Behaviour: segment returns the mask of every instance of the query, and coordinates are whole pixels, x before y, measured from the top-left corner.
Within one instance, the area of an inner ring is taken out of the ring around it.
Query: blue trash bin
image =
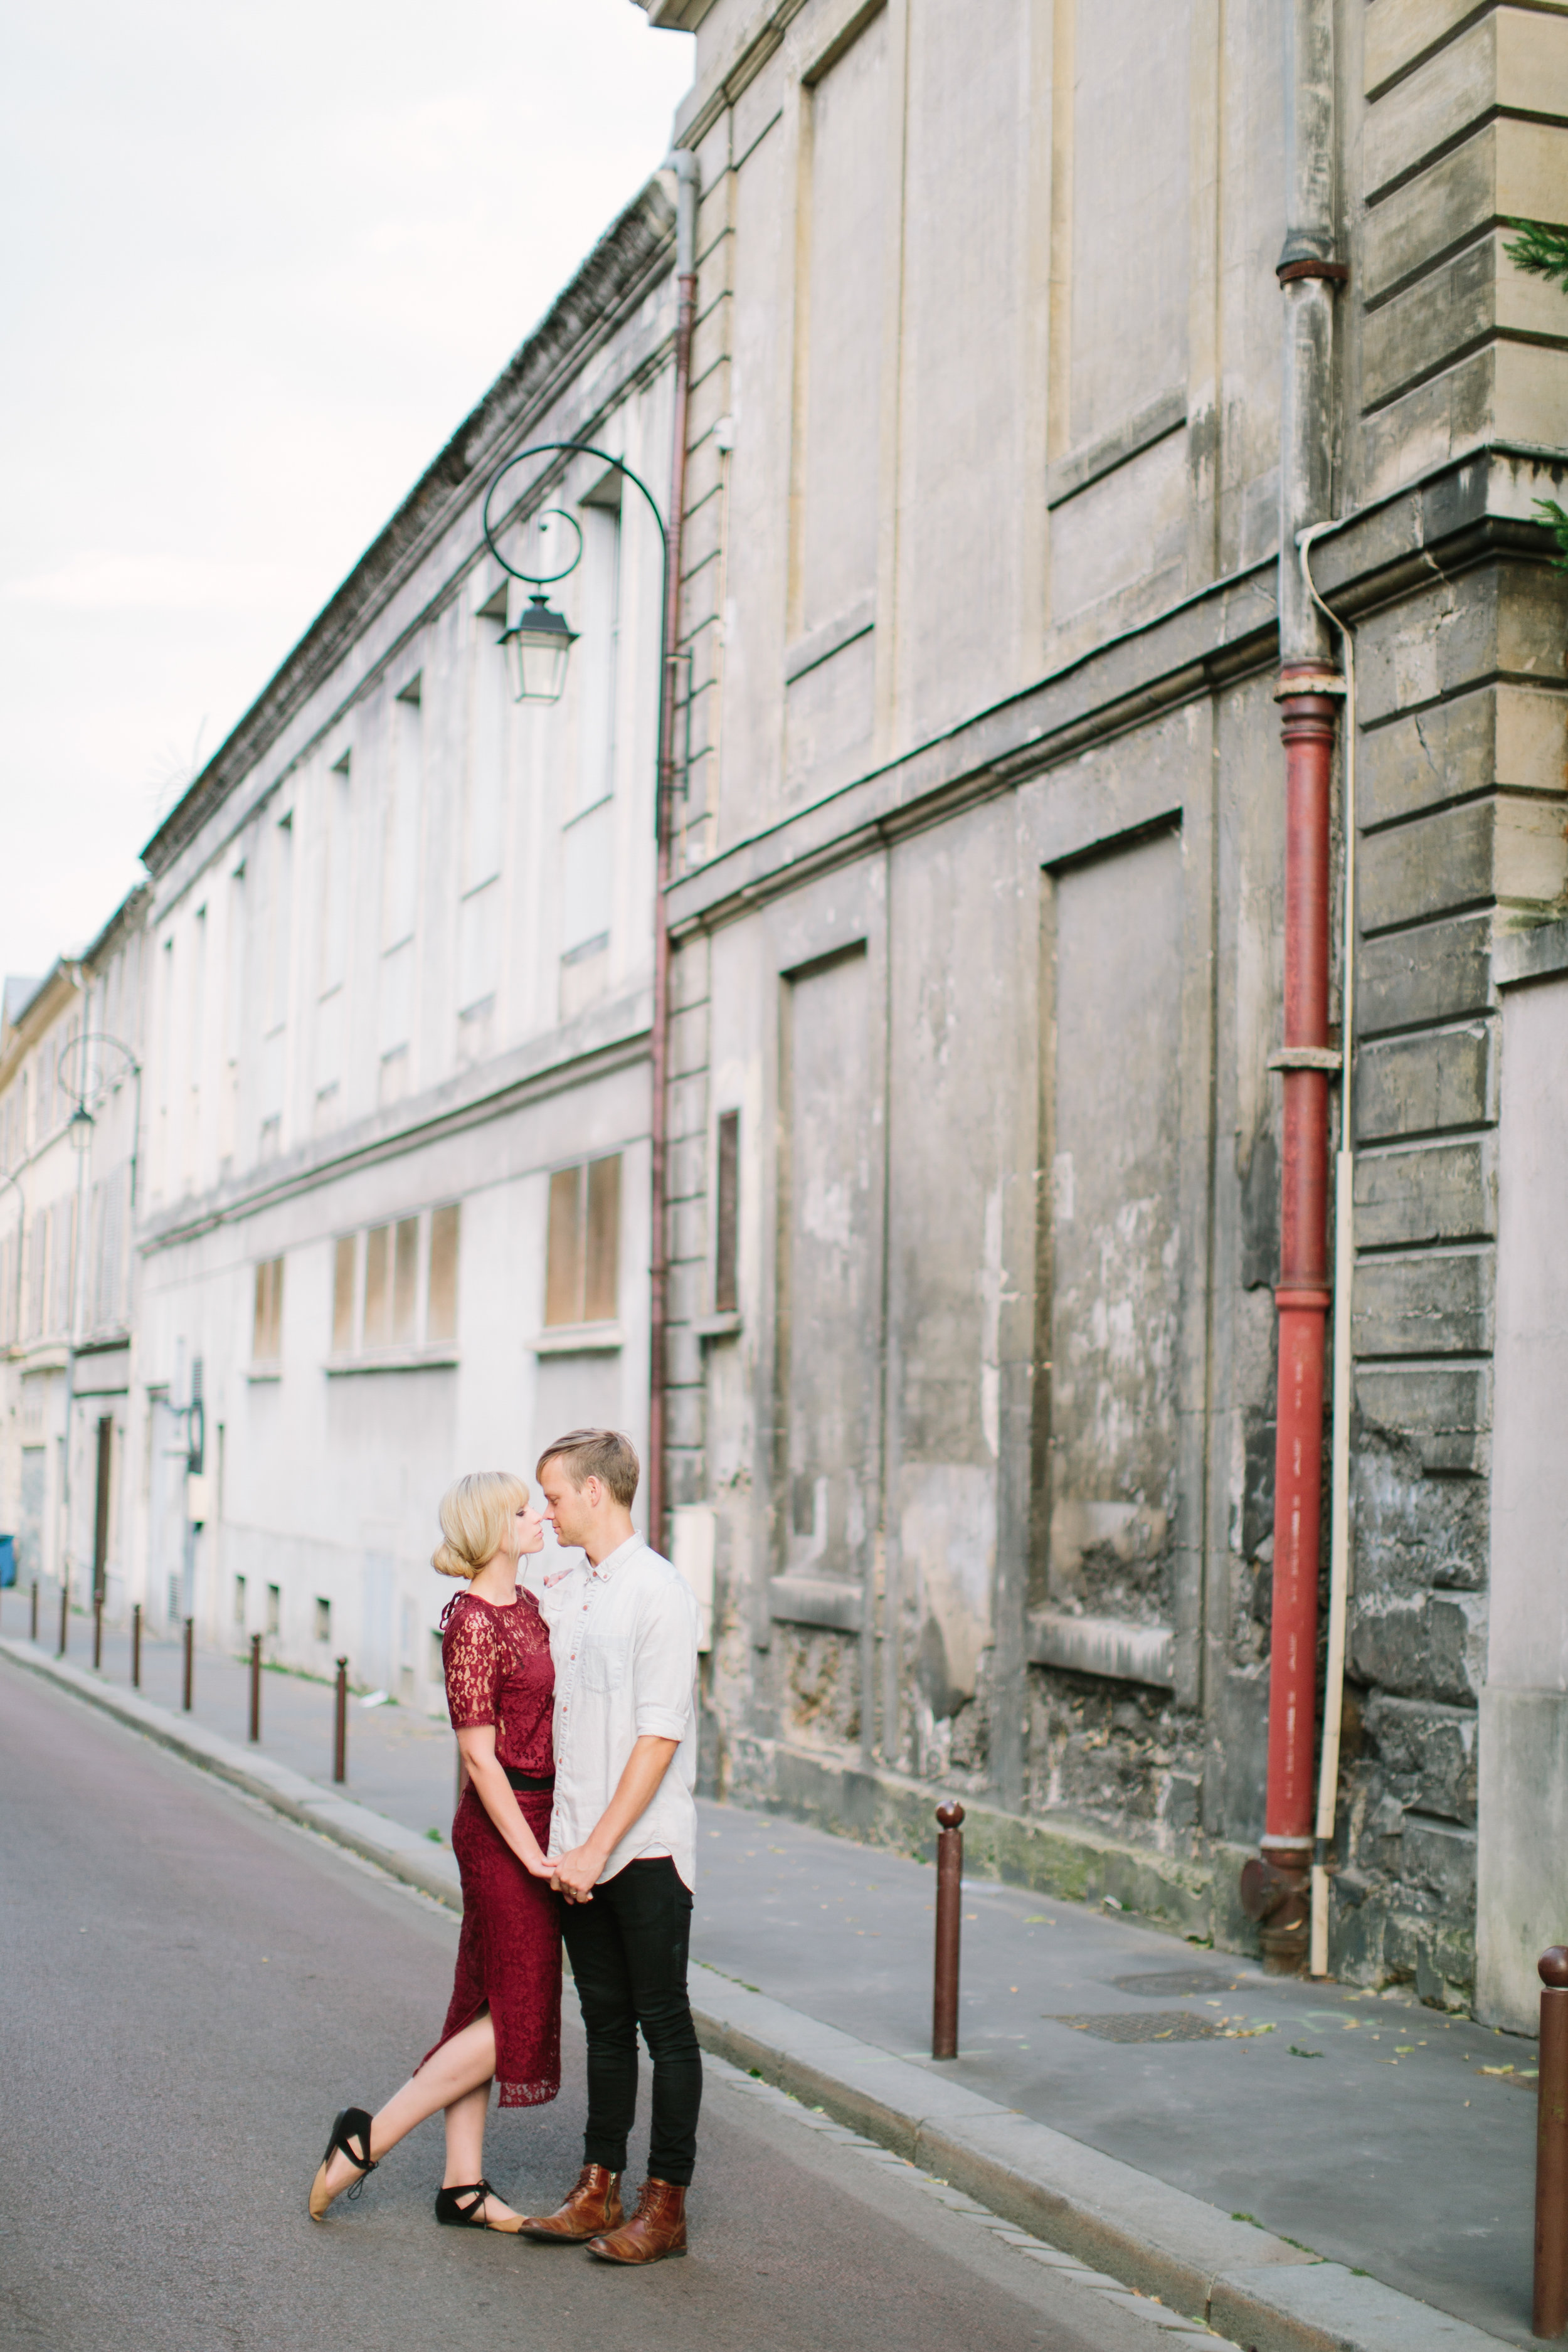
[[[14,1536],[7,1534],[0,1534],[0,1589],[7,1589],[15,1586],[16,1582],[16,1564]]]

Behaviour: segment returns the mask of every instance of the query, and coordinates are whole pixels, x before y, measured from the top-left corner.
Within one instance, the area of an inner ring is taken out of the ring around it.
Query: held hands
[[[593,1846],[584,1844],[553,1859],[548,1866],[552,1873],[552,1887],[569,1901],[581,1903],[592,1900],[593,1888],[603,1869],[605,1857]]]

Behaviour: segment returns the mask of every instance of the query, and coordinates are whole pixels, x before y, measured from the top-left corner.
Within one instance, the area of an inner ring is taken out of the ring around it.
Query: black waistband
[[[547,1791],[552,1790],[554,1783],[554,1773],[539,1775],[526,1773],[515,1768],[502,1767],[509,1783],[514,1791]]]

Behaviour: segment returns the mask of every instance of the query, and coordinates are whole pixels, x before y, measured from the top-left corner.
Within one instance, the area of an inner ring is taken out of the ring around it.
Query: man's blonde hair
[[[637,1494],[641,1473],[637,1453],[627,1436],[616,1431],[593,1428],[574,1430],[544,1448],[536,1467],[536,1477],[542,1477],[547,1463],[560,1460],[573,1486],[580,1490],[589,1477],[597,1477],[621,1507],[629,1508]]]
[[[470,1580],[500,1549],[510,1517],[531,1503],[529,1482],[513,1473],[490,1472],[468,1474],[451,1485],[441,1498],[438,1514],[444,1539],[432,1556],[432,1567],[440,1574]]]

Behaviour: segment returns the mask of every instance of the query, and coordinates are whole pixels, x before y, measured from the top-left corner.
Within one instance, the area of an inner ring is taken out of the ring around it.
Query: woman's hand
[[[494,1726],[464,1727],[458,1734],[458,1743],[471,1784],[502,1840],[530,1874],[549,1880],[553,1873],[522,1813],[506,1774],[496,1757]]]

